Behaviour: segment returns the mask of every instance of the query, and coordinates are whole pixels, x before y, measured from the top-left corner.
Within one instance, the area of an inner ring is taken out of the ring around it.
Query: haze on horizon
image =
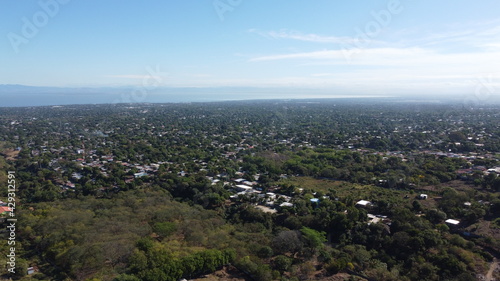
[[[257,98],[374,97],[408,96],[474,99],[484,102],[498,98],[500,91],[500,20],[498,16],[500,2],[492,0],[478,2],[466,1],[422,1],[400,0],[354,1],[271,1],[225,0],[181,1],[99,1],[41,0],[37,1],[1,1],[0,14],[0,84],[1,106],[9,106],[21,97],[31,105],[69,103],[74,99],[75,103],[128,102],[158,102],[163,101],[245,99]],[[113,94],[112,98],[102,99],[104,94]]]

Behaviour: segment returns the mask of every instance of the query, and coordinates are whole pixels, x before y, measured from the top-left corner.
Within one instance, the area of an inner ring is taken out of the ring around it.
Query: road
[[[499,265],[498,260],[499,259],[495,258],[494,259],[490,266],[488,273],[486,275],[485,280],[488,281],[493,281],[493,274],[495,270]]]

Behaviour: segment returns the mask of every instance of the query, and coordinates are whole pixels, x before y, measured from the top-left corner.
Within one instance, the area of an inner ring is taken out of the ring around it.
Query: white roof
[[[368,225],[369,224],[373,223],[377,223],[382,220],[380,219],[382,218],[380,218],[375,215],[371,214],[367,214],[367,215],[369,219]]]
[[[457,225],[461,222],[460,221],[452,219],[448,219],[444,222],[447,223],[455,225]]]
[[[235,186],[241,189],[248,190],[252,189],[252,187],[245,185],[237,185]]]
[[[369,201],[365,200],[361,200],[357,202],[356,205],[362,205],[364,206],[373,204]]]

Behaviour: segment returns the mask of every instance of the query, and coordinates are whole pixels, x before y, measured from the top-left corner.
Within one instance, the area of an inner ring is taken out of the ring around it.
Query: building
[[[365,200],[362,200],[358,201],[355,205],[358,207],[363,207],[367,208],[372,206],[373,204],[369,201]]]
[[[236,190],[240,192],[248,192],[252,190],[252,187],[245,185],[243,185],[239,184],[241,185],[236,185]]]
[[[371,214],[367,214],[367,216],[369,220],[368,224],[372,224],[372,223],[374,224],[380,222],[382,219],[378,217],[375,215]]]
[[[28,267],[27,270],[27,274],[30,275],[35,273],[39,270],[35,267]]]
[[[460,223],[460,221],[452,219],[448,219],[444,222],[448,225],[451,226],[458,226]]]
[[[266,193],[266,194],[270,200],[275,200],[276,198],[276,194],[271,192],[270,192]]]
[[[312,198],[311,200],[310,198],[310,201],[312,205],[313,206],[315,207],[319,207],[320,199],[316,198]]]
[[[429,197],[428,196],[427,194],[420,194],[419,197],[419,199],[424,200],[425,200]]]
[[[12,211],[13,210],[9,207],[5,206],[0,206],[0,215],[6,215]]]
[[[137,173],[134,173],[134,177],[137,178],[143,177],[147,175],[147,173],[145,172],[141,172]]]

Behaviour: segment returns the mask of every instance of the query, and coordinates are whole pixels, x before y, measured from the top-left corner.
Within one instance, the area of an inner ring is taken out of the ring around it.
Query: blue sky
[[[449,0],[438,1],[418,0],[329,1],[267,0],[190,0],[132,1],[60,0],[16,1],[0,0],[0,84],[16,84],[36,86],[83,87],[135,86],[150,89],[158,87],[258,87],[287,89],[302,88],[335,94],[388,95],[424,94],[429,95],[460,95],[477,92],[479,87],[487,88],[488,93],[498,94],[500,89],[500,0],[473,1]]]

